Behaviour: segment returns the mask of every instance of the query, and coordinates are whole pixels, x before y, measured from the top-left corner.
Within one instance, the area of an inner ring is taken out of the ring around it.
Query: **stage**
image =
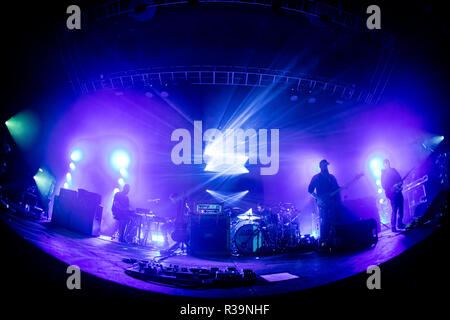
[[[250,286],[230,288],[198,289],[189,289],[147,282],[130,277],[124,271],[131,266],[121,260],[125,258],[149,260],[160,255],[159,249],[122,244],[104,237],[84,237],[76,233],[52,226],[50,222],[25,219],[8,212],[1,213],[2,221],[23,238],[42,250],[69,265],[78,265],[82,271],[103,279],[136,289],[164,295],[215,298],[238,298],[266,296],[293,292],[327,284],[366,271],[368,266],[380,265],[407,250],[431,234],[437,227],[426,226],[403,233],[394,233],[389,230],[380,232],[378,242],[375,247],[364,251],[352,251],[330,254],[318,253],[314,251],[302,253],[297,252],[258,257],[231,256],[227,258],[199,258],[186,255],[169,257],[162,263],[191,267],[220,268],[235,267],[239,270],[244,269],[252,269],[258,276],[257,282]],[[296,278],[289,280],[268,282],[260,276],[286,273]]]

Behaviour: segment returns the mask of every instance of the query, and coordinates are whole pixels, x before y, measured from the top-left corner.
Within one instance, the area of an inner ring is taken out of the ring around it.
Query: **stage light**
[[[130,159],[129,155],[125,150],[121,149],[114,151],[111,156],[111,163],[113,167],[117,170],[123,169],[127,169],[130,163]]]
[[[115,194],[121,190],[118,188],[114,188],[113,193],[114,194]]]
[[[42,173],[43,172],[44,172],[42,168],[38,168],[40,169],[38,171]]]
[[[381,181],[382,180],[378,179],[377,178],[376,183],[377,186],[381,186]]]
[[[70,159],[75,162],[77,162],[81,160],[83,156],[83,154],[81,150],[77,149],[75,150],[73,150],[70,156]]]
[[[381,170],[379,169],[377,169],[373,171],[373,173],[376,178],[380,178],[381,176]]]
[[[128,171],[124,168],[120,168],[119,173],[120,171],[120,173],[123,178],[128,178],[129,174],[128,176]]]
[[[153,242],[162,243],[164,242],[164,236],[161,234],[152,234],[152,240]]]
[[[422,146],[427,150],[432,152],[436,151],[435,150],[444,139],[444,136],[434,136],[432,137],[427,139],[422,142]]]
[[[372,171],[374,171],[378,169],[381,169],[382,167],[382,162],[381,158],[377,158],[379,157],[372,159],[370,162],[370,167]]]
[[[69,187],[69,185],[66,181],[64,184],[64,188],[68,189]]]
[[[384,203],[384,199],[382,197],[380,200],[379,198],[379,203],[382,204]]]
[[[205,149],[204,156],[205,161],[207,164],[204,171],[214,172],[218,172],[222,175],[234,175],[241,174],[249,172],[245,166],[246,162],[248,161],[248,157],[234,152],[224,152],[223,148],[223,144],[221,140],[217,140],[219,141],[214,141],[207,145]]]
[[[69,172],[67,173],[66,174],[66,179],[69,183],[72,179],[72,176],[70,172]]]
[[[228,193],[218,192],[207,189],[206,192],[208,193],[220,202],[222,202],[228,206],[233,204],[237,202],[243,198],[249,191],[247,190],[241,192],[233,193]]]
[[[118,180],[118,184],[121,186],[123,186],[125,183],[123,178],[119,178]]]
[[[5,124],[12,137],[16,143],[19,147],[24,149],[28,149],[34,146],[34,143],[39,134],[39,120],[33,112],[27,110],[18,113],[6,121]]]
[[[378,190],[379,195],[380,194],[382,193],[382,189],[380,187]]]
[[[73,172],[76,168],[76,167],[74,163],[72,161],[69,165],[70,168]]]

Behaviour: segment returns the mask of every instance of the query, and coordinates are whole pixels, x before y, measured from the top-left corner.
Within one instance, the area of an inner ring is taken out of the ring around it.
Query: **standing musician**
[[[320,243],[321,247],[326,247],[330,248],[332,245],[335,237],[334,232],[334,226],[336,223],[337,216],[341,203],[340,193],[336,191],[340,188],[336,179],[333,175],[329,173],[328,168],[329,162],[325,159],[320,161],[320,172],[313,177],[308,188],[308,192],[316,199],[319,210],[320,222]]]
[[[186,198],[177,194],[178,193],[173,193],[169,196],[170,204],[166,213],[165,217],[167,221],[162,227],[163,234],[164,238],[164,245],[167,246],[169,245],[168,236],[169,232],[175,233],[175,238],[184,238],[184,234],[186,233],[187,226],[187,222],[185,217],[186,205]],[[177,237],[178,234],[181,237]],[[179,242],[177,241],[174,238],[174,241]]]
[[[112,212],[115,219],[118,220],[119,242],[125,242],[124,238],[126,226],[131,216],[131,212],[132,212],[129,208],[129,201],[128,194],[130,190],[130,184],[125,184],[122,191],[117,192],[114,196],[112,208]]]
[[[404,206],[404,199],[402,193],[402,184],[403,180],[397,170],[393,168],[391,168],[389,159],[385,159],[383,162],[384,166],[381,176],[381,183],[382,187],[385,191],[386,196],[389,200],[392,208],[391,223],[391,227],[393,232],[397,232],[397,229],[403,229],[405,226],[402,221],[403,220]]]

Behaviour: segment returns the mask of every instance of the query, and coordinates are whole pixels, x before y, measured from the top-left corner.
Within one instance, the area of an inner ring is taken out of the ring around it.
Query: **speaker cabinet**
[[[224,215],[204,215],[192,214],[189,219],[190,229],[190,254],[201,256],[222,256],[230,254],[230,220],[228,216]]]
[[[370,197],[349,200],[343,201],[344,209],[345,207],[343,214],[344,218],[342,223],[348,223],[357,222],[363,220],[374,219],[377,224],[377,229],[379,233],[381,231],[380,226],[380,222],[378,210],[375,197]]]
[[[370,247],[378,242],[378,237],[377,222],[373,219],[367,219],[347,224],[339,225],[335,226],[336,232],[336,238],[337,248],[342,250],[349,249],[365,249]]]
[[[71,222],[74,211],[76,207],[77,201],[77,192],[73,190],[67,189],[60,189],[60,195],[55,197],[53,205],[52,218],[52,222],[54,225],[70,229]]]
[[[101,219],[102,217],[101,196],[97,194],[81,189],[77,192],[72,190],[65,189],[61,189],[60,195],[55,198],[53,210],[52,223],[79,233],[91,236],[98,236],[100,232]]]

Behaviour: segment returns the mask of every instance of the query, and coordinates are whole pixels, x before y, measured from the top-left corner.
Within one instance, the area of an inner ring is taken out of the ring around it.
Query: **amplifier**
[[[68,189],[61,188],[59,196],[55,196],[53,204],[52,217],[52,224],[62,227],[70,229],[71,220],[75,210],[77,203],[77,199],[78,195],[76,191]]]
[[[195,208],[195,213],[203,215],[213,215],[222,214],[223,212],[223,204],[219,203],[196,203]]]
[[[373,219],[367,219],[347,224],[339,225],[335,226],[337,245],[338,249],[364,249],[368,248],[377,243],[378,239],[377,222]]]
[[[52,223],[79,233],[91,236],[95,236],[99,235],[102,215],[101,196],[98,194],[81,189],[77,191],[62,188],[60,191],[60,195],[55,197],[53,208]]]
[[[101,195],[87,191],[83,189],[78,189],[78,198],[77,209],[76,213],[72,215],[71,228],[75,231],[84,234],[92,236],[98,236],[100,233],[100,229],[102,214],[101,199]]]
[[[206,256],[214,256],[229,255],[230,251],[230,218],[226,215],[219,215],[217,214],[213,215],[191,214],[189,218],[190,228],[190,240],[189,253],[193,255]]]

